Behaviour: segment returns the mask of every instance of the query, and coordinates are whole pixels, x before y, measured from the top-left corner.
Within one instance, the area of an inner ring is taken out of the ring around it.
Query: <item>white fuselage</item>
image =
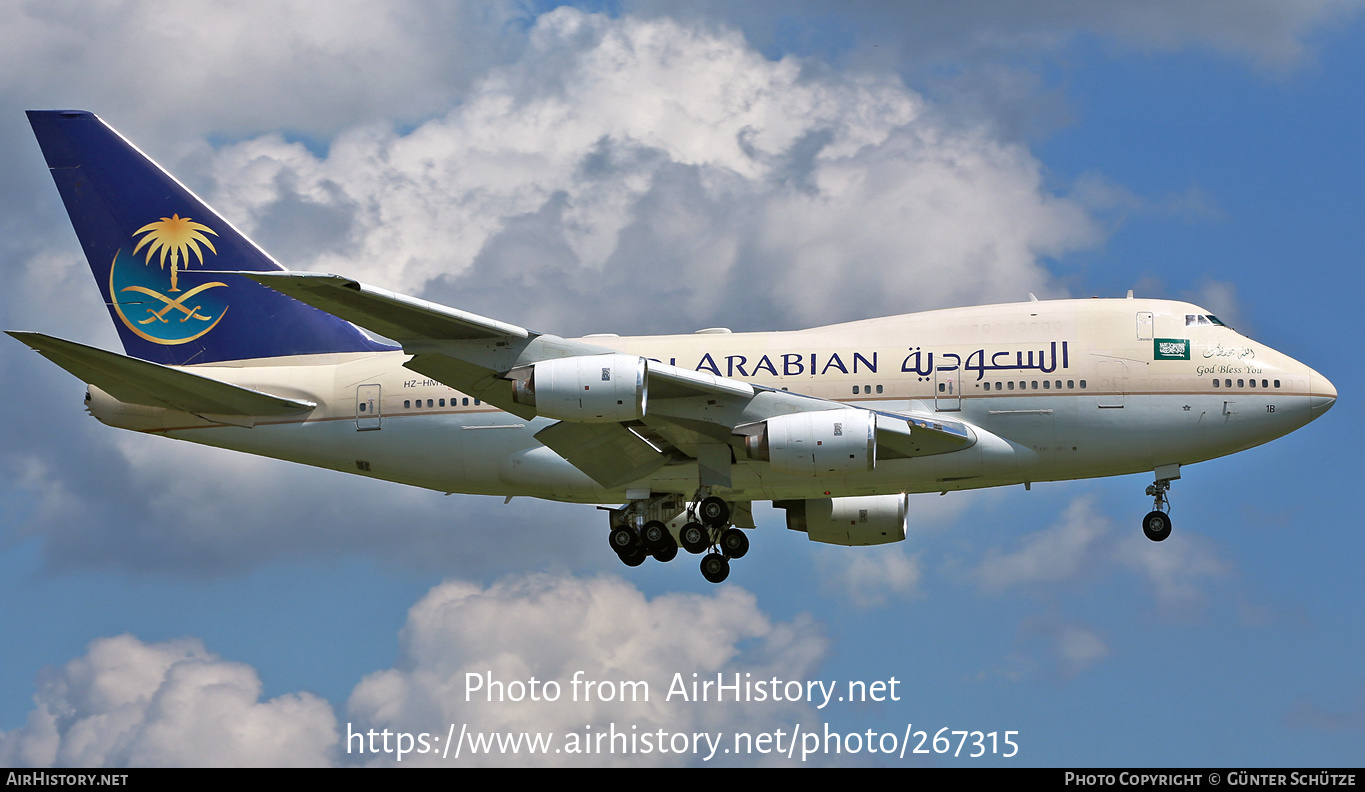
[[[1207,319],[1207,311],[1187,303],[1131,299],[1031,302],[942,310],[787,332],[698,334],[644,337],[591,336],[589,343],[770,388],[888,412],[934,413],[984,430],[972,448],[933,456],[878,460],[874,470],[823,479],[775,472],[767,463],[737,457],[729,497],[739,501],[937,491],[1116,475],[1215,458],[1269,441],[1308,423],[1335,401],[1331,383],[1307,366]],[[670,464],[639,481],[609,491],[532,437],[553,420],[518,418],[403,367],[409,356],[400,351],[250,360],[190,368],[198,374],[282,396],[316,402],[318,408],[299,418],[255,422],[254,426],[218,424],[188,413],[124,404],[92,388],[91,413],[111,425],[449,492],[528,496],[589,503],[624,501],[627,489],[692,494],[699,482],[696,463]]]

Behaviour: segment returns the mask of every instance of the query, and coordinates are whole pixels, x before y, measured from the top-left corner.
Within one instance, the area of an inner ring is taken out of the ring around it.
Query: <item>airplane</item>
[[[716,327],[680,335],[559,337],[329,274],[288,271],[97,116],[87,111],[29,111],[28,117],[124,347],[123,355],[36,332],[8,333],[86,383],[85,408],[106,425],[452,493],[531,497],[606,507],[609,545],[628,566],[696,553],[704,578],[718,584],[748,551],[754,501],[771,501],[811,541],[859,547],[905,540],[910,495],[1152,472],[1152,511],[1141,520],[1144,534],[1158,543],[1171,533],[1168,491],[1184,466],[1242,451],[1296,430],[1328,411],[1338,395],[1331,382],[1310,367],[1236,332],[1203,308],[1186,302],[1146,299],[1069,299],[954,308],[783,332],[735,332]]]

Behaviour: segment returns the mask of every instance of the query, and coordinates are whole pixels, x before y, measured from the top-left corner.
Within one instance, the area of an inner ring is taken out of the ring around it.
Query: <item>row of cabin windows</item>
[[[423,407],[423,400],[419,399],[417,400],[404,400],[403,405],[403,409],[419,409]],[[470,406],[471,401],[469,397],[465,397],[462,399],[450,398],[450,407],[463,406]],[[441,407],[446,407],[446,399],[443,398],[438,400],[430,399],[425,399],[425,407],[430,408],[438,406]],[[479,406],[482,402],[476,398],[472,400],[474,406]]]
[[[992,382],[988,381],[980,385],[988,391],[1016,390],[1016,381],[995,381],[992,387]],[[1040,381],[1018,381],[1017,390],[1039,390]],[[1050,381],[1044,380],[1041,384],[1042,390],[1063,389],[1063,380]],[[425,408],[446,407],[446,399],[426,399]],[[422,399],[403,401],[403,409],[419,409],[423,407]],[[852,394],[864,394],[872,394],[873,385],[855,386],[852,387]],[[450,406],[470,406],[470,397],[464,397],[460,399],[450,398]],[[1257,387],[1255,379],[1247,380],[1237,379],[1237,387]],[[1075,380],[1066,380],[1065,389],[1074,390],[1077,384]],[[1223,387],[1232,388],[1233,380],[1229,378],[1222,381]],[[938,383],[938,392],[947,392],[946,383]],[[1079,380],[1079,389],[1087,389],[1087,380]],[[879,394],[884,392],[884,385],[875,385],[875,392]],[[1262,379],[1260,387],[1270,388],[1269,380]],[[1220,388],[1220,381],[1215,378],[1212,382],[1214,388]],[[1281,381],[1276,378],[1273,388],[1281,388]],[[472,400],[474,406],[479,406],[482,402],[476,398]],[[360,408],[363,413],[366,409],[363,403]]]
[[[1054,386],[1054,381],[1041,381],[1042,390],[1063,389],[1063,380],[1056,380]],[[1018,381],[1018,390],[1029,390],[1031,384],[1031,389],[1036,390],[1040,388],[1040,381]],[[1016,390],[1016,383],[1012,381],[1001,382],[997,381],[994,385],[994,390]],[[873,386],[867,385],[854,385],[851,392],[856,395],[860,393],[869,394],[873,392]],[[941,393],[951,392],[947,384],[940,382],[937,389]],[[1076,389],[1076,380],[1067,380],[1064,388],[1072,390]],[[986,382],[981,385],[985,390],[992,390],[992,382]],[[883,393],[884,389],[882,385],[875,385],[875,392],[879,394]],[[1087,389],[1087,383],[1082,379],[1079,384],[1080,389]]]
[[[995,381],[993,387],[995,391],[1007,390],[1011,391],[1016,390],[1016,381]],[[1040,382],[1043,390],[1063,389],[1063,380],[1049,381],[1045,380]],[[1031,390],[1037,390],[1041,387],[1039,381],[1018,381],[1018,390],[1029,390],[1031,385]],[[1064,388],[1070,390],[1076,389],[1076,380],[1067,380]],[[982,382],[982,387],[987,391],[992,390],[992,381]],[[1087,380],[1079,380],[1079,389],[1087,389]],[[939,387],[940,393],[945,389],[941,382]]]

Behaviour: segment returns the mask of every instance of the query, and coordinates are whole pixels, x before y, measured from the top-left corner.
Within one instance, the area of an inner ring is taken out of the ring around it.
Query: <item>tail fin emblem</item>
[[[143,236],[132,249],[123,248],[115,255],[110,272],[110,293],[115,310],[126,327],[145,340],[164,345],[176,345],[197,339],[215,327],[228,308],[225,300],[204,294],[214,288],[228,286],[220,281],[201,282],[182,292],[179,282],[181,274],[187,271],[192,256],[202,266],[204,262],[204,248],[216,255],[217,251],[208,235],[218,236],[212,228],[177,214],[140,227],[132,236]],[[137,255],[146,247],[143,266],[137,266]],[[160,263],[159,271],[150,267],[154,259]],[[169,284],[164,272],[169,268]]]
[[[210,227],[186,218],[179,218],[178,213],[169,218],[163,217],[158,222],[150,223],[135,231],[133,235],[146,234],[133,250],[134,256],[145,245],[151,244],[147,249],[146,264],[150,265],[153,256],[160,252],[160,266],[164,270],[169,257],[171,265],[171,293],[177,292],[177,277],[179,268],[188,265],[188,254],[192,251],[202,266],[203,255],[200,245],[206,246],[216,254],[216,250],[209,239],[202,232],[217,235]]]
[[[184,315],[179,322],[184,322],[191,318],[208,321],[213,318],[199,314],[199,306],[187,308],[183,305],[184,301],[210,288],[227,285],[220,282],[212,282],[197,286],[173,300],[162,294],[142,286],[132,286],[124,287],[121,291],[127,292],[131,291],[145,294],[165,303],[165,307],[158,311],[151,308],[146,309],[150,315],[147,319],[139,320],[137,324],[146,324],[158,320],[166,324],[166,314],[173,309],[180,310]]]

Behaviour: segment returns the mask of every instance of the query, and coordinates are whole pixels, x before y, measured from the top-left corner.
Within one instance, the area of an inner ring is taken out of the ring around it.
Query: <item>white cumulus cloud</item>
[[[1081,496],[1072,501],[1057,524],[1022,538],[1013,552],[991,551],[976,569],[975,576],[980,586],[987,591],[999,591],[1014,586],[1036,583],[1055,583],[1067,581],[1077,577],[1107,555],[1100,540],[1110,531],[1110,521],[1095,509],[1092,496]]]
[[[219,151],[213,163],[219,209],[297,253],[289,266],[342,272],[407,292],[424,292],[461,305],[493,292],[518,320],[557,331],[680,329],[712,321],[813,323],[985,300],[1015,300],[1027,293],[1061,294],[1039,259],[1098,243],[1096,227],[1082,207],[1045,189],[1039,163],[1026,149],[937,119],[923,98],[887,72],[839,73],[795,57],[767,60],[736,33],[666,20],[613,19],[560,8],[538,19],[522,59],[489,72],[450,113],[405,132],[371,124],[340,134],[324,157],[275,135],[247,140]],[[300,243],[301,224],[280,223],[278,217],[323,218],[336,232]],[[588,325],[584,314],[614,323],[610,328]]]
[[[403,653],[395,667],[368,675],[352,692],[342,736],[371,729],[431,733],[445,737],[451,723],[478,733],[552,732],[555,747],[568,747],[567,736],[615,731],[629,735],[667,735],[705,731],[731,740],[733,731],[815,721],[815,709],[807,704],[784,702],[717,703],[714,688],[707,703],[667,697],[677,675],[690,693],[693,680],[758,681],[806,679],[824,655],[827,643],[820,628],[807,617],[775,623],[758,609],[753,595],[730,585],[709,595],[669,594],[650,599],[622,579],[530,575],[505,579],[488,587],[462,582],[441,583],[411,609],[402,637]],[[638,750],[591,755],[556,753],[511,757],[498,752],[471,755],[466,744],[461,764],[685,764],[701,758],[690,754]],[[558,684],[558,701],[530,701],[530,680]],[[438,755],[409,754],[402,764],[442,764]],[[482,688],[465,699],[469,674],[483,675]],[[395,753],[363,757],[381,764],[396,763]],[[621,682],[646,682],[649,689],[632,687],[627,701]],[[355,761],[361,741],[353,739],[347,759]],[[488,678],[502,683],[489,702]],[[525,695],[524,701],[498,700],[503,695]],[[575,677],[597,687],[572,686]],[[454,750],[444,762],[454,763]]]
[[[0,764],[61,767],[136,766],[317,766],[329,763],[337,741],[336,718],[328,702],[308,693],[285,695],[261,702],[261,681],[252,667],[213,656],[197,639],[148,644],[126,635],[94,641],[86,654],[47,674],[40,682],[34,708],[25,726],[0,735]]]

